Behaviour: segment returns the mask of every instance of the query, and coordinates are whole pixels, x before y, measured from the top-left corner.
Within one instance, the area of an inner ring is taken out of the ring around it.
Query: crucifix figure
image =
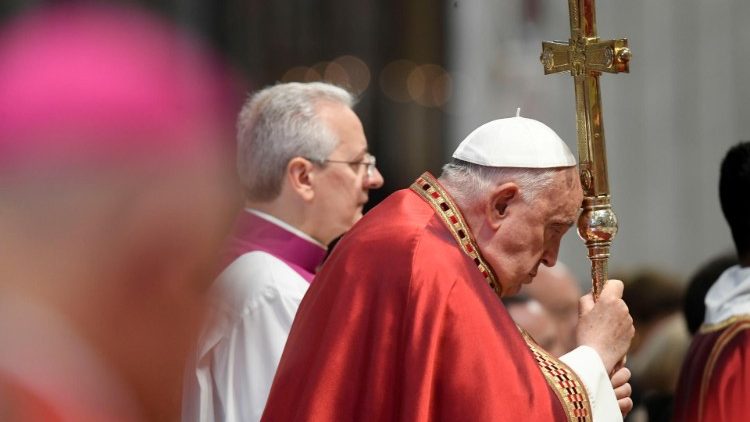
[[[597,298],[608,276],[607,265],[610,244],[617,231],[617,219],[611,207],[599,85],[599,75],[603,72],[612,73],[629,72],[629,61],[631,57],[627,39],[599,40],[596,29],[594,0],[569,0],[569,8],[571,35],[569,42],[542,42],[541,60],[546,75],[569,70],[574,79],[580,178],[584,193],[583,209],[577,224],[579,234],[586,244],[591,262],[592,281],[594,297]]]

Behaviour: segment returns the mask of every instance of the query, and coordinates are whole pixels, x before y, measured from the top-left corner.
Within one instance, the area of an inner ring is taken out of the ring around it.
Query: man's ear
[[[508,214],[508,209],[512,202],[518,198],[519,192],[518,185],[512,182],[509,182],[495,187],[491,192],[490,198],[486,206],[485,214],[488,222],[493,229],[497,229]]]
[[[315,175],[313,163],[306,159],[301,157],[293,157],[288,163],[286,169],[285,177],[289,184],[290,188],[300,196],[304,201],[311,201],[314,197],[314,190],[313,183]]]

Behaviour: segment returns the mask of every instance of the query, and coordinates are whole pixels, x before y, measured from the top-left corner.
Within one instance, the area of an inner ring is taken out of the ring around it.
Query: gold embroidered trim
[[[713,324],[703,324],[699,329],[699,333],[703,334],[721,330],[737,322],[746,320],[750,322],[750,314],[743,314],[739,315],[736,315],[729,318],[720,322]]]
[[[471,258],[489,285],[500,298],[502,294],[502,288],[490,266],[486,263],[477,246],[472,234],[459,209],[455,204],[450,196],[429,172],[425,172],[409,187],[428,202],[443,221],[465,254]]]
[[[535,358],[548,384],[553,390],[562,404],[567,415],[569,421],[582,422],[587,422],[592,420],[592,413],[588,396],[582,383],[576,373],[573,371],[563,362],[551,355],[538,345],[528,333],[521,327],[517,326],[528,346]]]
[[[750,318],[746,315],[738,315],[711,326],[715,326],[728,327],[724,333],[720,334],[709,355],[702,377],[699,398],[699,419],[703,414],[703,409],[705,396],[709,385],[710,379],[713,374],[714,367],[725,346],[738,334],[744,330],[750,329]],[[715,328],[710,331],[716,331]]]
[[[434,210],[445,224],[464,253],[471,258],[489,285],[500,298],[502,292],[500,283],[493,271],[483,258],[474,238],[459,209],[455,204],[450,196],[429,172],[425,172],[409,187],[424,199]],[[533,339],[522,329],[518,327],[548,384],[556,394],[564,409],[569,421],[582,422],[591,422],[591,410],[588,396],[578,376],[565,364],[539,347]]]

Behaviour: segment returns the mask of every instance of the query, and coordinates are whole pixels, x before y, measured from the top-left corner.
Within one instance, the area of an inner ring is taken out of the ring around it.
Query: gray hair
[[[304,157],[317,162],[323,162],[337,146],[339,141],[329,127],[318,117],[318,108],[321,102],[337,103],[352,108],[356,101],[352,94],[342,88],[324,82],[302,83],[295,83],[278,84],[265,88],[251,96],[240,111],[237,126],[237,165],[239,177],[248,199],[258,201],[269,201],[275,199],[280,193],[283,176],[289,160],[295,157]]]
[[[528,203],[545,188],[549,186],[555,175],[562,169],[558,168],[526,168],[492,167],[478,165],[461,160],[454,159],[443,167],[443,171],[439,179],[442,184],[449,188],[450,193],[461,206],[470,207],[487,198],[493,187],[504,183],[513,182],[518,185],[521,198]]]

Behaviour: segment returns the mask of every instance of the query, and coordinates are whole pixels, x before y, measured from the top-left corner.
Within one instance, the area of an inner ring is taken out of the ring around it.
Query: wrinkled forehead
[[[550,218],[568,220],[576,218],[581,208],[583,198],[583,194],[578,175],[578,171],[576,167],[572,167],[559,170],[546,191],[546,199],[548,202],[550,210]]]
[[[571,213],[577,215],[582,205],[584,194],[581,185],[577,168],[571,168],[570,174],[566,180],[566,185],[569,192],[568,197],[571,209]]]

